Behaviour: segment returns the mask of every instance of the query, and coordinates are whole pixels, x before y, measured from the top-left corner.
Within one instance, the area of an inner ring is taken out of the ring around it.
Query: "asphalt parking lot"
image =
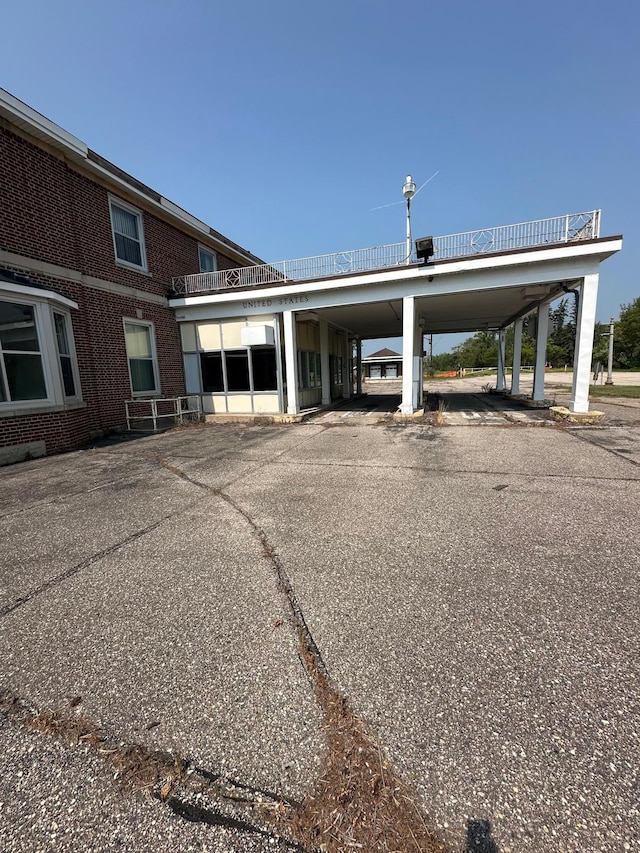
[[[0,848],[4,851],[285,851],[300,841],[285,818],[327,783],[327,757],[337,742],[317,672],[355,713],[361,735],[379,757],[382,782],[392,779],[445,851],[639,851],[639,635],[637,624],[640,559],[640,430],[633,423],[571,430],[502,423],[498,429],[367,422],[366,417],[286,426],[219,425],[181,430],[0,469],[0,688],[4,693],[0,723]],[[338,791],[336,812],[321,840],[327,850],[361,850],[355,830],[335,842],[347,803]],[[133,753],[160,763],[147,782],[130,768]],[[169,766],[178,755],[188,770],[175,784]],[[284,813],[281,824],[264,816]]]

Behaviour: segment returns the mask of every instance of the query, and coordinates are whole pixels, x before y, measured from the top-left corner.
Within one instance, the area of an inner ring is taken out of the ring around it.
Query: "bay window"
[[[0,414],[60,405],[80,400],[79,383],[70,314],[65,309],[76,304],[54,292],[20,284],[0,277]]]

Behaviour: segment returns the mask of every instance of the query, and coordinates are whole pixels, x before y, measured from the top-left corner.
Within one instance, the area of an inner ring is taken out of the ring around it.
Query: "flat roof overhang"
[[[324,319],[360,338],[395,337],[402,335],[402,301],[405,296],[416,296],[416,313],[423,322],[423,334],[467,332],[505,327],[518,317],[527,315],[540,304],[554,299],[580,284],[584,276],[597,273],[600,262],[622,249],[622,237],[616,236],[587,241],[480,255],[431,263],[344,275],[312,281],[294,282],[194,296],[183,296],[169,299],[179,321],[256,315],[292,310],[311,318]]]

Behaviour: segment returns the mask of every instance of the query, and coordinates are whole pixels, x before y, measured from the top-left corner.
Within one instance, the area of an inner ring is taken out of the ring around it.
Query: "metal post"
[[[410,197],[407,200],[406,234],[406,263],[407,265],[411,264],[411,253],[412,247],[411,230],[410,207],[411,200]]]
[[[614,340],[614,318],[610,318],[609,344],[608,361],[607,378],[605,384],[610,385],[614,384],[612,376]]]
[[[151,401],[152,413],[153,431],[155,432],[157,429],[157,405],[155,399]]]

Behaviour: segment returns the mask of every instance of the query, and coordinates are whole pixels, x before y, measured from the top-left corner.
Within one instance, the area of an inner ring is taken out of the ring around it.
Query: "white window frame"
[[[202,244],[198,244],[198,252],[199,272],[216,272],[218,269],[218,261],[217,252]],[[202,270],[200,259],[200,252],[203,252],[213,257],[213,270]]]
[[[160,377],[158,365],[154,323],[151,321],[145,321],[137,318],[123,317],[123,330],[125,349],[131,392],[133,397],[137,399],[145,398],[161,397]],[[149,330],[149,335],[151,350],[151,355],[155,387],[154,390],[144,391],[134,391],[131,373],[130,358],[127,350],[126,325],[133,325],[145,327]]]
[[[22,400],[0,401],[0,415],[16,415],[27,414],[31,411],[57,407],[64,408],[66,404],[80,403],[82,399],[74,337],[69,308],[77,309],[78,305],[73,301],[51,291],[37,289],[29,286],[0,281],[0,300],[28,306],[34,308],[34,317],[40,350],[39,351],[45,383],[46,397],[33,400]],[[65,396],[61,367],[59,362],[57,341],[55,330],[54,312],[64,316],[73,372],[76,394],[72,397]],[[7,392],[9,391],[3,363],[0,367]]]
[[[63,397],[65,401],[79,401],[81,398],[79,372],[73,332],[73,328],[71,316],[69,312],[57,306],[51,306],[52,316],[52,326],[55,340],[57,361]],[[55,325],[55,315],[61,316],[64,322],[67,341],[69,348],[69,355],[75,390],[75,394],[67,396],[64,387],[64,380],[61,361],[61,354],[59,350]]]
[[[144,223],[143,212],[137,208],[117,197],[109,195],[109,208],[114,256],[116,265],[142,272],[148,273],[148,269],[144,231]],[[138,222],[138,232],[142,263],[141,265],[136,264],[119,258],[117,252],[116,235],[113,214],[113,206],[118,207],[136,217]]]

